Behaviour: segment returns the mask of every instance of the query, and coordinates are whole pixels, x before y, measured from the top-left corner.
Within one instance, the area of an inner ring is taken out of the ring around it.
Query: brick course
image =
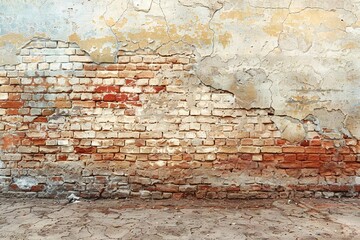
[[[232,94],[214,89],[200,83],[192,74],[193,55],[160,56],[152,52],[119,52],[117,64],[96,64],[74,44],[39,39],[32,42],[20,52],[18,65],[0,67],[0,191],[5,194],[35,195],[39,197],[52,197],[68,195],[71,191],[83,197],[105,197],[120,198],[132,196],[157,199],[193,196],[200,198],[258,198],[300,196],[312,196],[330,192],[334,196],[358,194],[360,187],[354,183],[355,177],[360,175],[360,142],[345,135],[331,139],[312,131],[307,132],[307,139],[299,143],[291,143],[281,138],[281,133],[271,119],[273,109],[242,109]],[[311,122],[302,122],[310,128]]]

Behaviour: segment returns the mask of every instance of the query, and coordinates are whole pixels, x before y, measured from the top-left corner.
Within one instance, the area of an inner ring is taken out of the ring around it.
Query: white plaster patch
[[[139,11],[149,12],[150,8],[151,10],[152,0],[133,0],[133,5],[136,10]]]
[[[21,177],[14,180],[14,183],[21,189],[27,190],[31,189],[31,187],[38,185],[38,181],[35,178],[26,176],[25,177]]]
[[[358,177],[355,177],[355,183],[356,185],[360,185],[360,176],[356,176]]]

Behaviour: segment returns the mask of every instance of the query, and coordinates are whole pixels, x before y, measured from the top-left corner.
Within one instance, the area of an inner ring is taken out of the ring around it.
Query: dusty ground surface
[[[82,200],[77,203],[68,203],[64,200],[60,201],[45,199],[18,199],[0,198],[0,239],[96,239],[257,239],[360,239],[360,199],[309,199],[287,200],[218,201],[212,200],[203,201],[195,200],[175,200],[159,201],[127,200],[104,200],[90,201]]]

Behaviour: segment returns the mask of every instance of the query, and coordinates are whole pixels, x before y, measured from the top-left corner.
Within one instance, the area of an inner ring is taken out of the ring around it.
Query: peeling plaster
[[[283,117],[274,116],[273,118],[272,116],[272,120],[275,124],[282,134],[282,138],[283,138],[291,142],[300,142],[305,139],[306,133],[304,127],[301,122],[295,119]]]
[[[360,108],[358,105],[357,110],[357,114],[350,115],[346,117],[345,123],[346,127],[352,135],[353,136],[358,139],[360,139]]]

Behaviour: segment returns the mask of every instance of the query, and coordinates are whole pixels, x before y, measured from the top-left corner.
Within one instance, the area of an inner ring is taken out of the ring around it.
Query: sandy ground
[[[81,200],[77,203],[69,203],[65,200],[58,201],[47,199],[30,199],[0,198],[0,239],[67,239],[71,240],[78,239],[220,239],[334,239],[360,239],[360,199],[337,199],[257,200],[245,201],[185,200],[148,201],[140,200],[103,200],[91,201]]]

